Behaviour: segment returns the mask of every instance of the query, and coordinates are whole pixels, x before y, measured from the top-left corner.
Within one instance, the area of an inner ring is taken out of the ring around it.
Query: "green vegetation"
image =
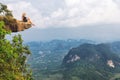
[[[7,10],[7,5],[5,5],[1,3],[0,4],[0,21],[4,21],[5,25],[12,25],[16,23],[16,19],[13,17],[12,13],[8,8]]]
[[[31,56],[30,61],[29,61],[32,66],[33,74],[35,80],[119,80],[120,78],[120,74],[119,76],[120,71],[120,67],[119,65],[120,61],[120,57],[118,56],[120,51],[119,51],[120,49],[119,44],[120,46],[120,42],[115,43],[99,44],[97,45],[93,43],[91,44],[86,43],[88,42],[82,43],[79,41],[72,40],[69,42],[70,41],[58,40],[53,40],[55,41],[45,42],[33,42],[27,43],[32,51],[33,55]],[[108,66],[107,62],[108,60],[112,60],[115,66],[115,68]],[[80,57],[80,60],[74,61],[76,55]],[[61,64],[62,62],[63,60],[63,64]],[[80,47],[77,47],[78,46]]]
[[[67,55],[65,57],[63,61],[63,63],[65,70],[63,71],[64,79],[65,80],[94,80],[119,80],[119,78],[120,78],[118,73],[120,72],[120,67],[119,65],[120,61],[120,57],[114,53],[113,52],[110,48],[111,47],[107,44],[101,44],[97,45],[91,44],[84,44],[76,48],[71,49]],[[112,60],[114,65],[116,66],[114,68],[109,66],[107,62],[109,61],[107,60]],[[75,57],[76,55],[80,57],[79,60],[75,60]]]
[[[5,16],[13,16],[11,11],[6,7],[8,6],[1,3],[0,4],[0,15]]]
[[[116,73],[110,80],[120,80],[120,73]]]
[[[62,61],[64,57],[72,47],[76,47],[84,43],[96,43],[90,40],[79,40],[69,39],[67,40],[54,40],[47,42],[30,42],[26,44],[29,45],[30,49],[32,52],[32,54],[29,59],[28,63],[30,64],[33,71],[33,75],[35,79],[36,80],[47,80],[45,79],[50,80],[63,80],[61,79],[62,77],[62,71],[61,73],[62,68],[61,67]],[[51,76],[54,77],[54,79],[52,79],[51,79]],[[58,78],[59,73],[60,75]]]
[[[1,20],[0,23],[0,80],[32,80],[32,75],[31,77],[32,73],[30,69],[29,70],[27,63],[26,65],[26,60],[28,55],[31,54],[31,53],[28,47],[24,45],[23,46],[23,41],[21,37],[21,35],[17,35],[13,37],[12,41],[6,39],[5,36],[11,33],[11,32],[4,29],[4,21]],[[10,11],[8,9],[7,11],[7,6],[0,3],[0,15],[3,16],[12,16]],[[4,14],[6,15],[3,15]]]
[[[20,35],[18,35],[14,36],[12,42],[8,41],[10,40],[5,39],[5,35],[9,34],[11,33],[3,29],[4,24],[2,23],[4,22],[0,22],[0,80],[29,80],[33,79],[31,77],[31,71],[30,73],[28,69],[27,71],[27,64],[25,63],[27,55],[31,54],[30,53],[29,49],[28,48],[28,47],[23,45],[23,41]]]

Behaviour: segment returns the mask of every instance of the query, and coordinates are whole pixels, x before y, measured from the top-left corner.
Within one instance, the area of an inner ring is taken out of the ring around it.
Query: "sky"
[[[14,33],[11,35],[20,34],[22,35],[24,40],[27,41],[46,41],[54,39],[70,39],[68,38],[77,39],[88,39],[98,41],[104,41],[102,42],[111,41],[116,41],[120,40],[120,4],[120,0],[1,0],[0,2],[6,4],[11,11],[12,9],[12,12],[15,18],[16,18],[19,20],[21,20],[21,15],[24,11],[26,13],[28,17],[30,17],[33,22],[36,25],[31,28],[22,32],[16,33]]]

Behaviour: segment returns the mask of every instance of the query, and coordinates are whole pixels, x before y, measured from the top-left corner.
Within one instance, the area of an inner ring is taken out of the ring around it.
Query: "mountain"
[[[85,44],[81,45],[79,47],[73,48],[69,51],[67,55],[64,57],[62,65],[64,69],[63,71],[64,79],[65,80],[119,80],[119,78],[118,77],[114,77],[115,75],[119,75],[120,76],[118,73],[120,72],[120,57],[116,54],[114,52],[111,47],[111,45],[107,44],[96,44],[98,45],[92,44]]]
[[[67,39],[69,40],[54,40],[47,42],[31,42],[25,43],[29,46],[32,53],[32,54],[29,58],[28,63],[30,64],[34,74],[34,76],[40,77],[38,76],[42,75],[40,74],[45,72],[49,73],[49,71],[58,71],[62,63],[62,61],[64,57],[68,52],[68,51],[74,47],[76,47],[82,44],[87,43],[94,43],[95,45],[95,42],[90,40],[80,39],[82,40]],[[39,80],[38,78],[35,80]]]
[[[60,65],[64,57],[68,52],[71,48],[76,47],[84,43],[95,43],[95,42],[88,40],[83,40],[85,39],[79,40],[70,39],[66,40],[53,40],[49,42],[30,42],[26,44],[30,47],[30,51],[31,50],[33,54],[31,55],[30,59],[29,59],[33,68],[38,68],[39,70],[48,69],[48,68],[51,69],[53,68],[53,63],[55,67],[56,66]]]
[[[120,54],[120,41],[115,41],[117,42],[113,42],[110,44],[111,46],[112,51],[118,54],[119,56]]]
[[[30,45],[30,49],[32,52],[32,54],[29,59],[28,62],[33,70],[33,75],[35,78],[35,80],[81,80],[79,79],[86,80],[109,80],[112,76],[112,79],[110,80],[114,80],[116,77],[120,76],[120,74],[118,74],[120,69],[119,68],[119,64],[120,47],[120,43],[119,41],[110,43],[98,44],[96,44],[96,42],[89,40],[80,39],[82,40],[67,39],[69,40],[54,40],[47,42],[30,42],[26,43],[29,47]],[[71,55],[71,57],[68,56]]]

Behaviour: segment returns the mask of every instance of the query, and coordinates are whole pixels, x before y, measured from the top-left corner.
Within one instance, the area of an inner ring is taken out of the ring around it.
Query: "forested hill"
[[[110,45],[106,44],[100,44],[96,45],[92,44],[84,44],[80,46],[75,48],[71,49],[68,54],[67,54],[63,60],[63,64],[65,69],[64,72],[64,76],[65,80],[75,80],[73,79],[80,80],[110,80],[114,75],[115,74],[120,72],[120,59],[117,54],[115,54],[112,50]]]
[[[113,52],[118,54],[119,56],[120,54],[120,41],[115,41],[117,42],[112,42],[111,44],[111,48]]]

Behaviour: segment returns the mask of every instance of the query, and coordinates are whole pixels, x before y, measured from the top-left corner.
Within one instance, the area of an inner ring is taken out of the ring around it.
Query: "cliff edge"
[[[4,27],[6,30],[10,30],[12,32],[18,32],[26,30],[24,29],[28,29],[33,26],[31,24],[27,22],[23,22],[19,20],[17,20],[14,18],[10,16],[5,17],[7,16],[0,16],[0,21],[4,21],[5,22],[5,26]]]

